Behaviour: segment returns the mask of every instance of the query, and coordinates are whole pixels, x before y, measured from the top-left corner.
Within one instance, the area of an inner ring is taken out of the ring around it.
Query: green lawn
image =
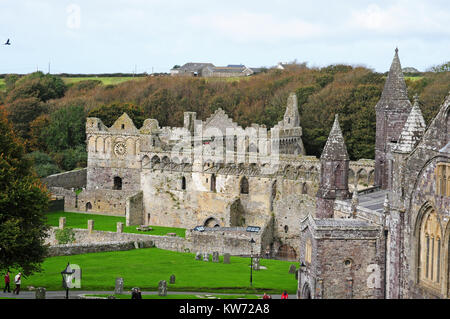
[[[6,81],[2,78],[0,78],[0,91],[2,91],[6,89],[5,82]]]
[[[94,220],[94,229],[104,231],[116,231],[117,222],[122,222],[125,224],[125,217],[108,216],[104,215],[67,212],[58,211],[56,212],[47,213],[48,224],[55,227],[59,226],[59,217],[66,217],[66,227],[87,229],[87,222],[90,218]],[[144,232],[136,230],[137,226],[124,226],[123,232],[132,233],[163,236],[169,233],[176,233],[180,237],[185,237],[185,229],[179,228],[156,226],[151,226],[153,230]]]
[[[145,77],[98,77],[92,76],[94,77],[64,77],[62,78],[65,83],[68,84],[89,80],[97,80],[101,81],[104,85],[115,85],[124,82],[132,80],[141,80],[147,78]]]
[[[250,287],[249,281],[250,275],[249,258],[236,257],[232,256],[230,264],[223,264],[223,256],[220,257],[220,263],[207,262],[195,260],[195,254],[176,252],[154,248],[125,251],[96,253],[67,256],[49,257],[42,264],[43,271],[22,280],[22,286],[25,290],[26,286],[44,287],[48,290],[61,290],[61,272],[69,262],[80,266],[82,270],[81,290],[113,291],[116,277],[124,278],[124,289],[130,291],[132,287],[140,287],[142,291],[156,291],[160,280],[167,280],[169,291],[236,293],[243,294],[260,294],[264,292],[278,294],[285,290],[292,294],[296,292],[297,282],[294,275],[289,273],[289,266],[294,262],[261,259],[261,266],[268,268],[253,272],[253,287]],[[169,284],[169,278],[173,273],[176,277],[176,284]]]

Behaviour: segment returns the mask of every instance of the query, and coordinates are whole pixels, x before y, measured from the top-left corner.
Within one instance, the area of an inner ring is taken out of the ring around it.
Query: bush
[[[43,152],[37,151],[27,154],[25,157],[31,160],[33,164],[34,169],[36,173],[40,178],[44,177],[61,172],[61,171],[51,157],[47,154]]]
[[[76,168],[87,167],[87,153],[84,145],[80,145],[73,149],[67,149],[60,152],[52,153],[52,157],[58,166],[60,168],[65,171],[69,171]]]
[[[68,227],[67,227],[63,229],[57,229],[55,232],[55,238],[58,242],[58,244],[67,244],[75,242],[75,234],[72,228]]]

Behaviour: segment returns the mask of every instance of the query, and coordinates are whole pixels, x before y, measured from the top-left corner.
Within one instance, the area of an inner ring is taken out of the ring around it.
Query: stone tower
[[[349,158],[338,119],[338,115],[336,113],[334,123],[325,146],[320,159],[321,166],[320,183],[318,191],[316,195],[317,199],[316,204],[316,218],[333,218],[334,202],[337,199],[346,199],[350,198],[348,187]]]
[[[288,98],[287,105],[283,120],[284,122],[284,127],[286,128],[290,128],[299,127],[300,125],[300,117],[298,109],[298,104],[297,97],[295,93],[290,93],[289,97]]]
[[[398,55],[398,49],[396,49],[394,57],[386,81],[380,100],[375,107],[376,111],[376,134],[375,157],[375,185],[379,186],[383,189],[391,189],[392,183],[392,150],[395,148],[411,109],[411,104],[407,95],[407,90]]]

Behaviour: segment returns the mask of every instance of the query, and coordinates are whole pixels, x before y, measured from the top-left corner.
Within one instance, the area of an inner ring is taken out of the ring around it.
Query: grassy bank
[[[125,217],[108,216],[106,215],[90,214],[58,211],[60,212],[52,212],[47,214],[47,223],[51,226],[59,226],[59,217],[66,217],[66,227],[87,229],[87,221],[91,219],[94,220],[94,226],[95,230],[108,231],[116,232],[117,222],[122,222],[125,224]],[[124,226],[123,232],[130,233],[164,236],[168,233],[176,233],[180,237],[185,237],[185,229],[181,228],[155,226],[151,226],[153,230],[149,231],[140,231],[136,230],[137,226]]]
[[[64,77],[62,78],[65,83],[68,84],[76,83],[81,81],[92,80],[97,80],[101,81],[103,85],[115,85],[124,82],[132,80],[137,80],[135,81],[141,80],[147,78],[145,77],[98,77],[95,76],[91,77]]]
[[[121,276],[124,280],[124,289],[129,291],[133,287],[139,287],[144,291],[156,291],[160,280],[167,280],[169,291],[204,292],[252,294],[260,294],[267,292],[278,294],[285,290],[292,294],[296,292],[297,282],[294,275],[288,273],[291,262],[261,259],[261,266],[268,268],[253,272],[253,284],[251,288],[249,281],[250,275],[249,258],[231,257],[231,264],[223,264],[223,257],[220,257],[220,263],[214,263],[195,260],[195,255],[191,253],[182,253],[152,248],[127,251],[96,253],[68,256],[62,256],[47,258],[42,265],[43,272],[22,279],[22,286],[44,287],[48,290],[61,290],[61,272],[69,262],[80,266],[82,270],[81,290],[110,291],[114,290],[115,279]],[[173,273],[176,277],[176,284],[169,284],[169,278]]]

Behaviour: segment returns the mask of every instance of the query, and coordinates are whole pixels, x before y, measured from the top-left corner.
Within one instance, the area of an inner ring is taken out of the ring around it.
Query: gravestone
[[[291,264],[289,270],[289,274],[295,274],[296,270],[296,266],[293,264]]]
[[[170,279],[169,283],[171,284],[175,284],[175,279],[176,279],[175,275],[172,274],[170,277]]]
[[[38,287],[35,291],[35,299],[46,299],[46,289],[42,287]]]
[[[117,233],[123,233],[123,231],[124,223],[122,222],[117,222],[117,226],[116,227]]]
[[[202,258],[202,253],[201,252],[197,252],[195,258],[195,260],[201,260]]]
[[[123,278],[119,277],[117,279],[116,277],[115,286],[115,294],[122,294],[123,292],[124,281]]]
[[[260,270],[260,258],[256,257],[254,258],[253,259],[253,270],[257,270],[256,271]]]
[[[139,245],[137,241],[135,241],[134,244],[135,249],[139,249]]]
[[[66,217],[60,217],[59,220],[59,229],[64,229],[66,222]]]
[[[88,220],[88,229],[89,233],[92,233],[94,230],[94,220]]]
[[[219,253],[217,252],[213,252],[212,257],[212,262],[218,263],[219,261]]]
[[[230,254],[228,253],[226,253],[222,256],[224,257],[223,259],[223,263],[226,264],[230,264]]]
[[[205,261],[209,262],[209,255],[210,257],[209,253],[204,253],[203,256],[203,261]]]
[[[167,294],[167,282],[165,280],[161,280],[158,285],[158,295],[161,296],[166,296]]]

